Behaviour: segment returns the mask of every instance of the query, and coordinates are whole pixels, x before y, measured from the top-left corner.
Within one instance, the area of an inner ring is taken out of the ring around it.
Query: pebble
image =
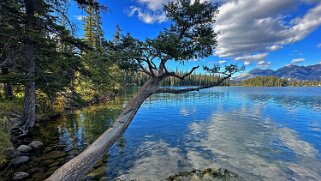
[[[17,172],[13,174],[13,178],[11,179],[16,180],[23,180],[28,177],[29,177],[29,173],[25,172]]]

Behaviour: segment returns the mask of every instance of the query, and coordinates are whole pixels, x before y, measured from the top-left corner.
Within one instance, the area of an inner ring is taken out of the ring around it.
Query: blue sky
[[[180,69],[187,70],[193,66],[198,65],[208,65],[221,63],[223,65],[232,63],[240,65],[247,64],[247,71],[256,68],[267,68],[276,69],[289,64],[308,65],[321,63],[321,2],[317,0],[209,0],[212,2],[216,2],[220,3],[220,12],[217,17],[217,21],[213,28],[221,33],[218,38],[218,46],[214,55],[203,60],[190,62],[184,66],[176,63],[170,63],[171,69]],[[119,24],[124,34],[128,32],[133,36],[142,40],[147,37],[152,38],[156,36],[163,28],[168,26],[170,22],[165,19],[162,9],[162,4],[173,0],[100,0],[100,2],[109,8],[110,12],[106,12],[102,14],[103,22],[103,28],[106,39],[110,39],[114,33],[116,25]],[[70,11],[70,16],[73,21],[78,27],[78,35],[82,37],[82,23],[78,18],[86,15],[83,11],[79,9],[73,4],[71,4]]]

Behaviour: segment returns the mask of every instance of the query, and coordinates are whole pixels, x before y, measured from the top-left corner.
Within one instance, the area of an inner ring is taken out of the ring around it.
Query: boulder
[[[13,174],[13,178],[11,179],[16,180],[23,180],[28,177],[29,177],[29,173],[25,172],[17,172]]]
[[[29,157],[27,156],[21,156],[16,158],[15,158],[11,160],[10,164],[13,166],[18,166],[29,161]]]
[[[19,151],[25,153],[31,151],[32,148],[29,146],[25,145],[21,145],[16,149]]]
[[[33,149],[38,149],[42,148],[43,144],[42,142],[38,141],[33,141],[28,145]]]

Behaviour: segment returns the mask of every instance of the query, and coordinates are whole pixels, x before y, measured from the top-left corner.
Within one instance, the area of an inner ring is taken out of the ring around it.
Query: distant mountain
[[[283,67],[274,71],[275,70],[267,69],[254,69],[247,73],[242,74],[237,77],[236,77],[232,80],[238,81],[242,81],[247,79],[256,77],[261,76],[274,76],[287,79],[298,80],[307,80],[311,81],[312,80],[316,80],[320,81],[321,79],[321,64],[311,65],[307,66],[303,66],[293,65],[292,64]]]

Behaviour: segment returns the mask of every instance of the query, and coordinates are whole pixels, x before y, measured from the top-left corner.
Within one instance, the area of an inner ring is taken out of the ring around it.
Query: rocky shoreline
[[[17,127],[22,113],[11,111],[13,112],[2,113],[0,114],[5,115],[4,118],[7,123],[7,128],[10,132],[10,140],[13,146],[5,149],[4,154],[6,158],[6,162],[0,164],[0,180],[27,180],[25,179],[34,180],[31,178],[38,178],[35,180],[41,180],[47,177],[67,161],[76,156],[78,153],[69,154],[64,151],[65,145],[55,145],[51,147],[47,147],[50,145],[45,145],[41,140],[37,138],[34,141],[31,134],[24,135]],[[68,114],[74,110],[108,101],[111,96],[107,96],[99,98],[94,98],[84,104],[79,105],[75,104],[66,104],[63,111],[59,112],[52,112],[45,114],[37,115],[35,126],[36,127],[32,129],[37,129],[40,125],[42,123],[57,119],[63,115],[61,114]],[[30,164],[39,167],[39,164],[46,167],[34,169],[27,168],[31,165]],[[32,133],[32,130],[29,132]]]

